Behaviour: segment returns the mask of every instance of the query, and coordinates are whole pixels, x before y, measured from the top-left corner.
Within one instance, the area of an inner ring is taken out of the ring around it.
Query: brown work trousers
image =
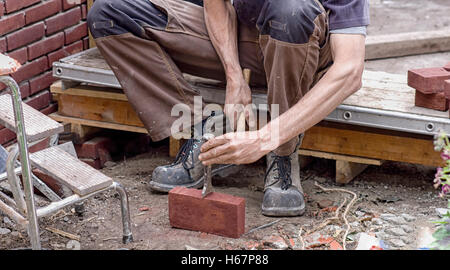
[[[96,43],[100,51],[113,70],[129,100],[148,130],[152,140],[157,141],[171,136],[171,125],[178,118],[171,115],[172,106],[182,103],[187,104],[193,111],[193,100],[197,93],[184,78],[182,72],[202,77],[225,81],[225,74],[222,64],[209,38],[205,23],[203,7],[178,0],[149,0],[155,5],[166,12],[168,16],[168,24],[164,30],[144,26],[146,39],[129,33],[96,38]],[[311,88],[325,72],[332,60],[328,32],[328,16],[321,5],[323,13],[314,20],[314,30],[307,43],[301,44],[293,44],[276,40],[268,35],[260,35],[258,29],[239,24],[238,43],[240,63],[242,67],[252,70],[251,86],[267,87],[267,105],[278,104],[280,115],[298,102]],[[277,155],[290,155],[294,150],[300,138],[296,137],[276,150]]]

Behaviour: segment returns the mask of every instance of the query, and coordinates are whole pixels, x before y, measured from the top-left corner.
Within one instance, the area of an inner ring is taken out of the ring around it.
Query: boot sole
[[[160,192],[167,193],[174,188],[176,187],[197,188],[195,189],[202,188],[204,184],[204,177],[203,175],[200,179],[193,183],[186,184],[182,185],[168,185],[155,182],[151,181],[148,184],[149,188],[156,191]],[[235,166],[237,165],[225,165],[225,166],[214,169],[211,173],[212,176],[218,175],[227,169]]]
[[[277,217],[286,217],[303,216],[306,211],[306,206],[302,206],[304,207],[294,208],[288,208],[276,207],[266,208],[262,207],[262,213],[264,216]]]

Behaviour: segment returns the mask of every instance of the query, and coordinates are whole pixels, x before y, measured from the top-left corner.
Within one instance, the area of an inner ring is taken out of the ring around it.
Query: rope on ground
[[[350,229],[350,225],[346,217],[351,207],[355,202],[357,199],[357,194],[351,191],[345,189],[339,188],[335,188],[329,189],[331,188],[325,188],[321,186],[316,182],[315,181],[315,186],[320,188],[321,189],[326,192],[342,192],[350,194],[354,197],[353,198],[347,206],[343,214],[342,213],[342,217],[346,225],[346,230],[343,237],[343,249],[346,250],[346,239]],[[340,214],[339,213],[340,208],[338,208],[337,212],[336,210],[336,215],[333,219]],[[345,199],[344,204],[346,201]]]

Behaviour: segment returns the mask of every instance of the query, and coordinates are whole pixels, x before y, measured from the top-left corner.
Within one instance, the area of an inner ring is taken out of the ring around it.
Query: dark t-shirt
[[[347,28],[354,27],[367,26],[369,23],[369,0],[319,0],[327,11],[329,12],[329,26],[330,30],[342,29]],[[258,18],[262,8],[266,1],[267,0],[234,0],[233,2],[240,21],[246,24],[254,24]]]

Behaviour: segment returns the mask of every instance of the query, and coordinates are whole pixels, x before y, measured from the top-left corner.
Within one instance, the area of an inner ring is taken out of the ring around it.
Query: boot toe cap
[[[264,215],[273,216],[295,216],[302,215],[305,211],[305,203],[303,194],[295,187],[291,186],[288,190],[282,190],[279,188],[268,188],[264,194],[262,206],[262,210]]]

